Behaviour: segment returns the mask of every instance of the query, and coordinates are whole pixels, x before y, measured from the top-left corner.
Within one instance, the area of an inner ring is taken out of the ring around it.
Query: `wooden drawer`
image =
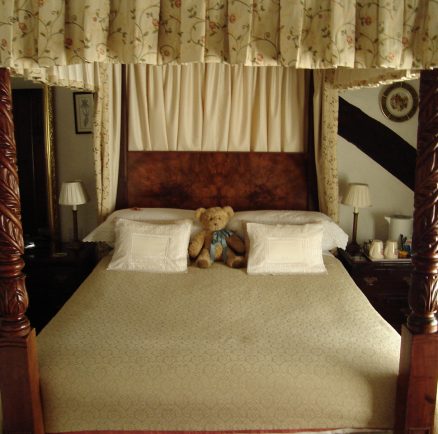
[[[384,263],[372,262],[363,258],[359,261],[353,261],[345,252],[340,251],[339,258],[357,285],[362,291],[376,310],[400,333],[401,328],[401,324],[405,322],[406,316],[409,311],[408,300],[408,296],[411,279],[412,265],[406,262],[400,263]]]
[[[46,250],[30,252],[25,258],[26,264],[24,271],[26,275],[26,285],[29,296],[29,309],[27,313],[31,323],[39,332],[45,325],[57,312],[76,290],[92,270],[96,263],[96,258],[95,249],[93,244],[83,244],[79,250],[73,251],[67,251],[67,255],[59,257],[50,256],[50,251]]]
[[[67,287],[73,287],[78,286],[89,273],[89,267],[83,269],[79,267],[65,266],[51,267],[46,266],[30,271],[27,275],[27,281],[29,288],[29,290],[49,292],[56,291],[63,291]]]
[[[411,279],[411,275],[409,270],[374,270],[370,269],[368,270],[355,270],[350,273],[358,286],[365,292],[370,295],[379,292],[388,296],[407,297]]]

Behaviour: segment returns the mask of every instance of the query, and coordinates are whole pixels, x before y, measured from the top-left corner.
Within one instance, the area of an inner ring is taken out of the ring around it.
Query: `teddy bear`
[[[196,265],[201,268],[207,268],[216,260],[221,260],[229,266],[233,268],[239,268],[245,266],[246,261],[244,256],[245,250],[245,244],[237,235],[225,228],[229,220],[234,214],[233,209],[229,206],[222,207],[200,208],[195,211],[195,218],[201,222],[203,230],[192,238],[189,245],[189,255],[192,259],[196,259]]]

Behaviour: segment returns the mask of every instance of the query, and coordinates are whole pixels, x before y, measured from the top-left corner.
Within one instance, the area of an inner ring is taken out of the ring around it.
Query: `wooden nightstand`
[[[408,299],[408,295],[413,267],[411,262],[397,262],[393,261],[389,262],[375,262],[371,261],[362,255],[355,259],[343,250],[338,250],[338,257],[357,285],[362,291],[374,307],[382,316],[388,322],[400,333],[401,329],[401,325],[405,322],[407,313],[409,312]]]
[[[76,250],[69,249],[63,246],[62,251],[67,254],[63,256],[52,256],[49,248],[37,248],[26,250],[24,257],[25,262],[26,286],[29,296],[29,308],[26,314],[38,333],[44,327],[76,290],[93,269],[97,262],[96,247],[94,243],[81,243],[80,248]]]

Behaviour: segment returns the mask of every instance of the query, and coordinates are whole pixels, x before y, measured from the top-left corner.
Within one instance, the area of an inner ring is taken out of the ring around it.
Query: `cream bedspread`
[[[209,271],[192,267],[184,274],[153,274],[134,272],[106,271],[108,258],[104,258],[61,311],[38,336],[42,392],[47,432],[94,430],[206,430],[340,428],[392,427],[400,340],[399,335],[376,313],[335,257],[324,259],[329,274],[289,276],[248,276],[244,270],[233,270],[216,263]]]

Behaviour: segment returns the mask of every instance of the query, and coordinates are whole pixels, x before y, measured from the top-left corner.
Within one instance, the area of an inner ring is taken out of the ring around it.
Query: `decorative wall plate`
[[[386,87],[381,93],[380,102],[381,109],[385,116],[393,121],[400,122],[410,119],[415,113],[418,107],[418,95],[415,89],[409,84],[405,82],[399,82]]]

